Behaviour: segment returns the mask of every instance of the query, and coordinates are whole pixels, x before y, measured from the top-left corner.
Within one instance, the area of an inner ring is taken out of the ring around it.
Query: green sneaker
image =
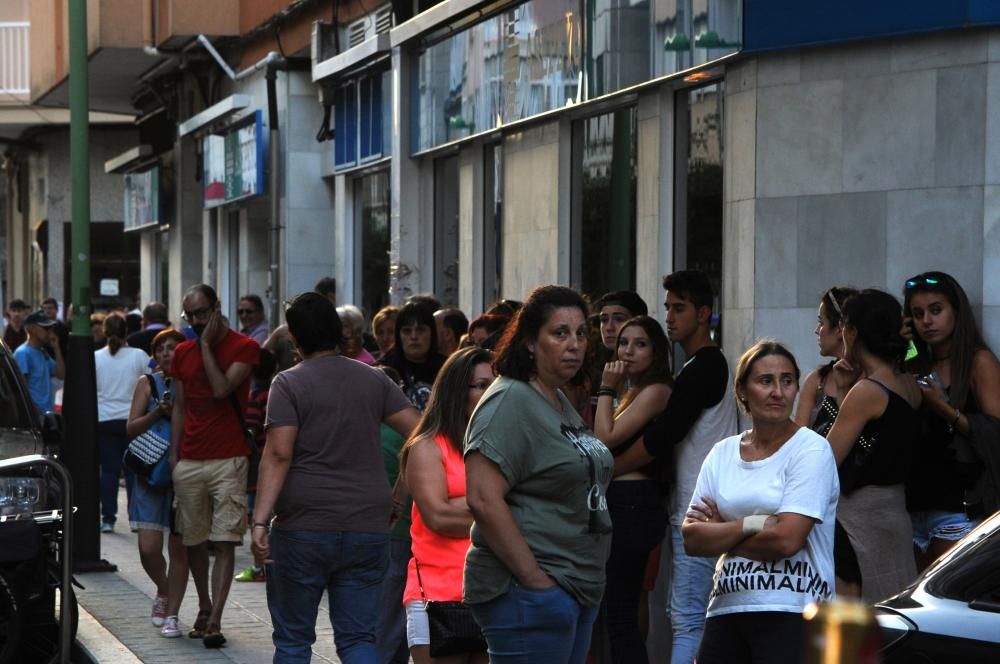
[[[266,574],[263,568],[253,566],[249,566],[243,570],[234,577],[234,580],[238,582],[262,582],[266,581]]]

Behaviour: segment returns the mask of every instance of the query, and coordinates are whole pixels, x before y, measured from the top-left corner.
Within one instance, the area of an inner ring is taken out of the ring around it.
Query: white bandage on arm
[[[757,533],[763,530],[766,520],[772,515],[751,515],[743,518],[742,523],[742,531],[745,536],[749,536]]]

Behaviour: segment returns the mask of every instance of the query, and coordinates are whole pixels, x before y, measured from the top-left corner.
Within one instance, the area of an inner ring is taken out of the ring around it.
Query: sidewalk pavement
[[[179,662],[259,664],[270,664],[273,658],[272,629],[266,599],[265,584],[258,582],[233,582],[223,617],[222,630],[228,641],[220,650],[206,649],[200,640],[189,639],[186,635],[197,615],[197,595],[191,579],[180,611],[179,620],[183,637],[171,639],[163,638],[149,620],[155,588],[146,575],[139,561],[137,535],[129,530],[125,492],[122,488],[119,495],[119,511],[114,533],[100,535],[101,557],[118,567],[117,573],[100,572],[80,574],[76,577],[86,589],[77,591],[80,613],[79,644],[98,662],[119,664],[141,662],[154,664]],[[341,664],[335,650],[326,599],[320,605],[316,628],[317,638],[313,648],[313,662]],[[247,535],[244,546],[236,548],[236,572],[246,567],[252,562]]]

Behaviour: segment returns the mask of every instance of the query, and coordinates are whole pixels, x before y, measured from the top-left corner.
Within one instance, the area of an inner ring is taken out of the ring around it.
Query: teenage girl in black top
[[[608,507],[615,534],[606,568],[607,582],[601,611],[608,640],[611,663],[647,663],[645,640],[638,623],[640,597],[648,556],[665,536],[667,519],[664,503],[661,462],[657,459],[647,466],[616,476],[607,489]],[[646,425],[664,409],[671,393],[672,379],[669,360],[669,343],[659,323],[648,316],[638,316],[626,322],[619,331],[615,359],[605,365],[598,396],[594,426],[595,434],[616,456],[639,440]],[[627,377],[632,386],[622,397],[616,409],[614,402]]]
[[[954,278],[944,272],[926,272],[906,281],[904,291],[904,314],[918,353],[907,365],[921,380],[927,415],[927,434],[922,440],[914,471],[907,485],[907,499],[913,522],[918,567],[922,568],[945,552],[986,516],[978,504],[965,504],[965,492],[983,470],[978,461],[965,462],[956,458],[951,443],[955,432],[969,435],[969,415],[983,414],[1000,418],[1000,362],[983,341],[966,294]]]

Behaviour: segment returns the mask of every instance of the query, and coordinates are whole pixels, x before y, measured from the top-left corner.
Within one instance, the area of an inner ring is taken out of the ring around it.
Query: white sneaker
[[[177,616],[167,616],[164,620],[160,635],[165,638],[176,638],[181,636],[181,632],[179,629],[177,621]]]
[[[151,612],[151,621],[153,625],[158,627],[163,626],[165,621],[167,608],[167,597],[157,594],[154,599]]]

